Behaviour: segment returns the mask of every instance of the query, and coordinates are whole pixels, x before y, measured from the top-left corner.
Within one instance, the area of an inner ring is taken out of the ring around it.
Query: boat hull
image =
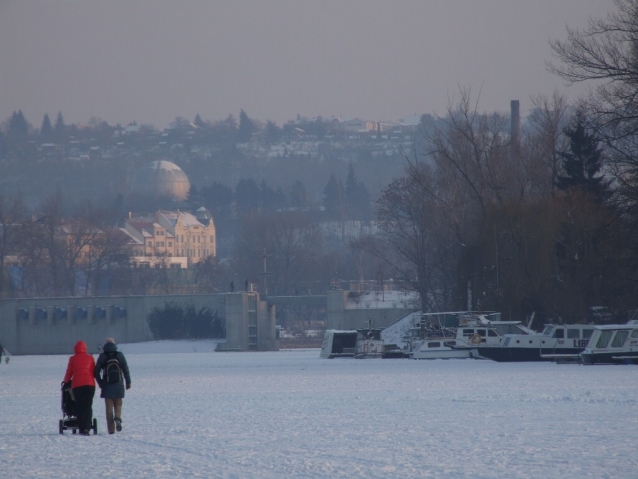
[[[415,351],[412,355],[412,359],[463,359],[472,358],[472,350],[458,349],[453,349],[441,349],[427,350],[423,351],[419,350]]]
[[[612,353],[593,353],[581,353],[581,360],[584,365],[603,364],[638,364],[638,352],[626,353],[620,353],[616,352]]]
[[[489,359],[499,362],[521,362],[544,361],[551,361],[552,357],[541,357],[545,355],[551,356],[554,355],[572,355],[577,354],[582,350],[571,348],[535,348],[513,347],[491,347],[490,346],[478,348],[478,354],[483,357]]]

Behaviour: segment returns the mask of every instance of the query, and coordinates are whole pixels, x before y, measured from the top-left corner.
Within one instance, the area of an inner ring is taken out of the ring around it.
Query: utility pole
[[[267,297],[268,293],[267,282],[267,277],[269,274],[267,271],[267,259],[266,248],[264,248],[263,259],[264,265],[264,269],[262,274],[264,278],[264,297]]]

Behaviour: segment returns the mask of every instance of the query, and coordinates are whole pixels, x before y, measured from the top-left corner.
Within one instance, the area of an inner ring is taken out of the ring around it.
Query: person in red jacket
[[[84,435],[89,435],[89,431],[92,426],[92,404],[95,392],[95,384],[94,375],[95,361],[92,355],[88,354],[85,342],[80,340],[75,345],[74,350],[75,354],[69,358],[67,369],[64,378],[64,383],[71,382],[71,387],[76,404],[76,412],[80,433]]]

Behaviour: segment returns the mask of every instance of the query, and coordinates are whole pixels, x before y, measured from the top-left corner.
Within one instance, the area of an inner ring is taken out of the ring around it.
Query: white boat
[[[354,357],[357,339],[357,330],[332,330],[326,330],[320,354],[320,357],[324,358],[347,357]]]
[[[493,346],[486,346],[480,350],[480,356],[500,362],[535,361],[548,361],[575,358],[586,347],[596,327],[590,324],[574,324],[570,325],[560,324],[548,324],[541,333],[523,334],[504,334],[501,344]]]
[[[363,329],[357,330],[357,337],[354,357],[358,359],[375,358],[384,358],[384,342],[381,338],[381,333],[382,329],[374,328],[369,328],[367,329]]]
[[[460,313],[446,313],[424,314],[421,319],[421,328],[415,328],[418,338],[412,342],[411,353],[412,359],[447,359],[482,358],[480,351],[484,348],[490,346],[501,346],[503,335],[513,333],[528,334],[532,332],[519,321],[501,321],[499,313],[475,313],[464,312]],[[459,327],[447,327],[433,323],[432,319],[438,320],[442,316],[459,315]]]
[[[638,320],[632,319],[627,324],[619,325],[604,325],[596,326],[589,342],[585,350],[579,355],[583,364],[638,364]]]

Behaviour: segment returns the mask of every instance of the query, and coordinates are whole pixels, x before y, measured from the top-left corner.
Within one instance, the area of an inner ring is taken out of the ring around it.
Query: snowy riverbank
[[[469,360],[446,361],[319,359],[319,350],[248,353],[211,353],[213,344],[157,344],[164,350],[142,351],[152,345],[124,345],[134,384],[126,396],[123,413],[124,431],[111,436],[104,433],[103,401],[96,397],[93,406],[100,430],[98,436],[59,435],[57,424],[61,416],[59,388],[68,356],[19,356],[0,366],[2,425],[0,432],[0,469],[5,477],[39,477],[174,478],[191,477],[247,478],[389,478],[638,478],[638,458],[635,453],[635,434],[638,424],[638,367],[559,365],[548,363],[498,363]]]

